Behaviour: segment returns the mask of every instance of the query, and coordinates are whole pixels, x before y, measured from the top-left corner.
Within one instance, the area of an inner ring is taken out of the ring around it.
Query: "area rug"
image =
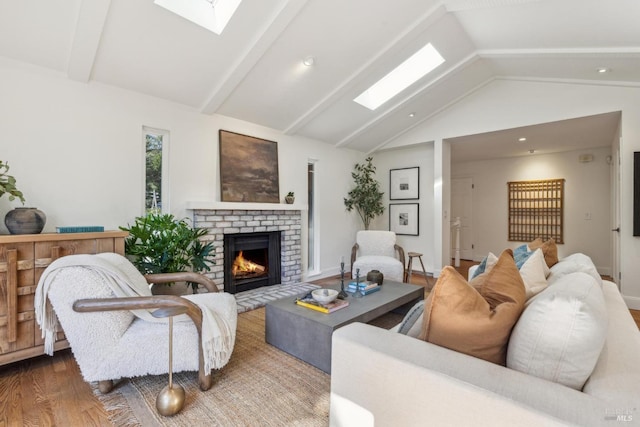
[[[265,308],[260,308],[239,314],[236,343],[231,360],[214,378],[214,386],[204,393],[197,387],[197,372],[176,373],[173,377],[173,381],[186,389],[186,402],[182,412],[172,417],[163,417],[156,412],[155,405],[156,396],[168,382],[167,375],[149,376],[121,381],[111,393],[102,396],[95,388],[94,392],[108,411],[110,421],[117,426],[324,426],[328,425],[330,383],[330,376],[322,371],[283,352],[265,342],[264,333]],[[376,320],[376,326],[388,328],[399,322],[403,317],[391,313]]]

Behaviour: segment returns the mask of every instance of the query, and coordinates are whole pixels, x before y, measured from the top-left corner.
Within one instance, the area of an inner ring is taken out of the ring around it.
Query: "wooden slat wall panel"
[[[508,182],[508,213],[509,217],[508,228],[508,240],[529,242],[539,237],[545,240],[553,238],[559,244],[563,244],[564,183],[565,179],[552,179],[550,180],[520,181]]]

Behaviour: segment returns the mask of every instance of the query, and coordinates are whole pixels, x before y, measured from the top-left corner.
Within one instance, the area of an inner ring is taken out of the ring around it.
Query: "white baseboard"
[[[623,294],[623,298],[626,304],[629,309],[638,310],[640,310],[640,299],[639,297],[625,296]]]
[[[329,277],[335,276],[340,274],[340,267],[335,267],[330,269],[329,269],[318,272],[313,272],[309,274],[304,274],[302,280],[305,281],[311,281],[323,279]]]

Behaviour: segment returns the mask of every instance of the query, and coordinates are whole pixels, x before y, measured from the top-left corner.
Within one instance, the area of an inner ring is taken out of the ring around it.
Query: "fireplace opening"
[[[234,293],[277,284],[281,282],[280,237],[280,231],[268,232],[229,234],[224,235],[224,292]]]
[[[268,253],[266,249],[261,249],[259,250],[252,250],[246,251],[246,257],[244,249],[239,251],[232,264],[231,272],[235,280],[242,280],[252,278],[260,277],[268,275]]]

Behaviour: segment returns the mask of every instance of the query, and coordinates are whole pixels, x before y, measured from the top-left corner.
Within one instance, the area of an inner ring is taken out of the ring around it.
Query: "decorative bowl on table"
[[[328,289],[317,289],[312,291],[312,297],[318,302],[322,304],[327,304],[333,301],[337,298],[338,294],[338,290]]]

